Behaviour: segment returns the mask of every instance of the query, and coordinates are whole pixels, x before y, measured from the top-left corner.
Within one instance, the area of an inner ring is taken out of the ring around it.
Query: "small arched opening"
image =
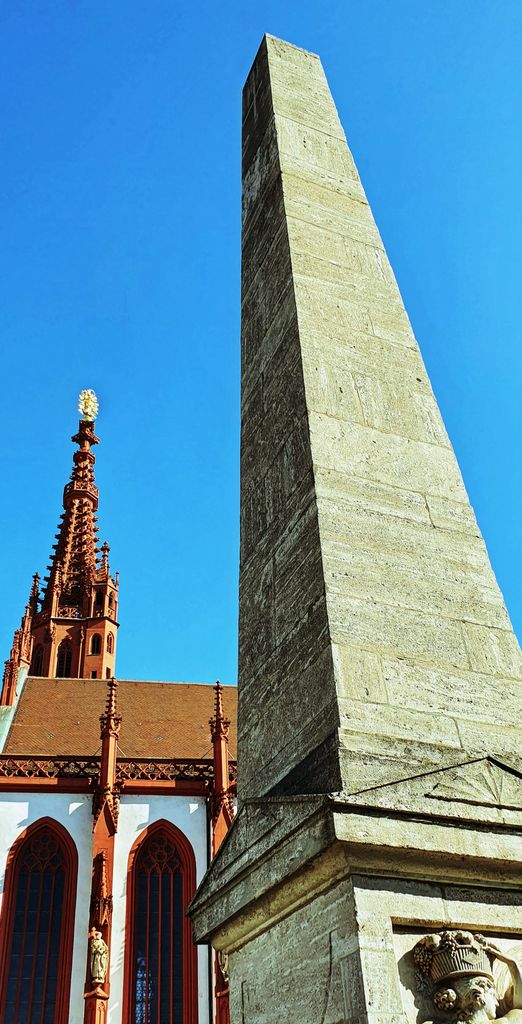
[[[32,655],[30,670],[30,674],[36,676],[41,676],[43,673],[43,658],[44,652],[43,645],[39,643],[35,648]]]
[[[72,656],[72,647],[71,642],[67,640],[63,640],[58,647],[57,664],[56,674],[58,678],[71,678]]]
[[[92,635],[90,645],[90,655],[96,655],[100,654],[101,650],[101,637],[98,633]]]

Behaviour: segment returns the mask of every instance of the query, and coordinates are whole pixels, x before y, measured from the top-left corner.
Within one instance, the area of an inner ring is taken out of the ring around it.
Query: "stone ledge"
[[[471,820],[469,804],[456,793],[435,811],[431,806],[422,812],[418,802],[419,784],[418,778],[379,788],[381,807],[375,789],[344,800],[336,796],[271,798],[246,800],[218,855],[207,872],[189,908],[196,942],[211,942],[215,948],[237,949],[348,875],[360,872],[374,876],[460,884],[501,888],[521,884],[522,809],[511,808],[499,818],[498,806],[483,804],[480,821]],[[454,785],[453,768],[423,776],[433,788],[448,778],[448,785]],[[388,806],[382,806],[382,793],[389,791]],[[410,781],[410,808],[406,806]]]

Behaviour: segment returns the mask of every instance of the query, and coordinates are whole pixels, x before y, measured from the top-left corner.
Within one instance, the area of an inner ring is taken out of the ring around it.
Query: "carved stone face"
[[[453,986],[458,998],[458,1007],[466,1016],[470,1016],[480,1010],[484,1011],[490,1021],[496,1019],[498,1003],[494,986],[485,976],[459,978],[454,980]]]

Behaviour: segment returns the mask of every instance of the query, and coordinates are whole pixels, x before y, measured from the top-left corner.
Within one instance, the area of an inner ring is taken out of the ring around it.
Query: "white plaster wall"
[[[122,1009],[127,871],[130,850],[136,840],[146,827],[160,819],[164,819],[176,825],[193,846],[196,863],[196,880],[198,885],[207,869],[207,817],[205,799],[177,796],[123,796],[121,800],[118,828],[115,840],[115,850],[113,896],[114,901],[113,912],[111,951],[111,994],[109,1008],[109,1024],[122,1024]],[[199,1024],[209,1024],[209,949],[201,945],[198,949],[198,980]]]
[[[42,817],[49,817],[61,823],[72,837],[78,851],[78,876],[71,984],[69,1024],[83,1024],[84,1005],[83,992],[87,951],[87,939],[91,882],[92,834],[92,800],[91,796],[51,793],[32,793],[21,799],[20,794],[0,794],[0,885],[2,900],[3,896],[7,855],[14,841],[26,828]]]

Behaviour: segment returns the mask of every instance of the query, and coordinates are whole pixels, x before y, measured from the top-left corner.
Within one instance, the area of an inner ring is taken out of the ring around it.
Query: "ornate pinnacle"
[[[101,549],[102,555],[101,568],[108,573],[109,571],[109,565],[108,556],[110,549],[109,545],[106,541],[102,544]]]
[[[212,822],[212,854],[216,853],[233,815],[230,790],[228,736],[230,721],[225,719],[223,711],[223,687],[218,680],[214,687],[214,716],[210,721],[211,736],[213,748],[213,781],[210,806]]]
[[[105,712],[100,717],[102,743],[101,748],[100,773],[93,800],[93,814],[94,818],[93,829],[96,830],[98,821],[104,810],[108,813],[110,820],[110,835],[117,831],[117,825],[119,802],[119,796],[116,784],[116,763],[117,741],[122,718],[117,711],[116,696],[117,680],[113,677],[107,681],[108,691]]]
[[[39,595],[39,586],[40,578],[38,573],[34,573],[28,602],[26,606],[26,614],[34,615],[38,611]]]
[[[221,735],[228,736],[230,721],[224,717],[222,698],[223,691],[223,687],[219,680],[214,686],[215,695],[214,700],[214,717],[209,720],[212,740]]]
[[[101,738],[108,735],[118,736],[122,718],[117,711],[117,705],[116,694],[118,682],[113,676],[108,682],[108,693],[106,703],[106,711],[100,716],[101,732]]]
[[[221,720],[223,717],[222,696],[223,692],[223,687],[219,680],[217,680],[214,687],[215,693],[215,716],[216,720]]]

